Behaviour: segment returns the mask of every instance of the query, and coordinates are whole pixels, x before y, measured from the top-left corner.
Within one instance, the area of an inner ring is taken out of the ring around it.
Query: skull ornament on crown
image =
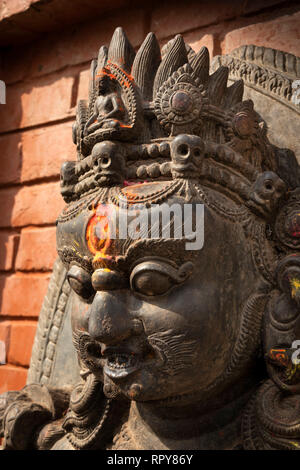
[[[204,47],[196,55],[179,34],[160,50],[155,34],[149,33],[136,54],[121,27],[117,28],[108,47],[100,47],[98,59],[92,61],[88,100],[79,101],[73,135],[77,150],[77,161],[64,163],[61,174],[61,191],[67,205],[57,221],[57,247],[59,255],[68,270],[69,283],[74,292],[70,308],[74,344],[78,354],[82,380],[72,391],[68,411],[64,418],[45,425],[37,437],[38,448],[73,449],[294,449],[300,447],[300,368],[294,360],[292,343],[300,337],[300,211],[299,166],[293,153],[276,147],[268,141],[266,123],[255,110],[251,100],[243,101],[244,82],[240,79],[228,87],[228,68],[223,65],[210,75],[208,50]],[[174,232],[163,238],[164,220],[159,220],[157,233],[149,232],[143,237],[111,236],[111,221],[127,218],[134,222],[141,211],[148,212],[154,207],[182,207],[204,205],[204,244],[201,249],[186,250],[186,238],[175,237]]]

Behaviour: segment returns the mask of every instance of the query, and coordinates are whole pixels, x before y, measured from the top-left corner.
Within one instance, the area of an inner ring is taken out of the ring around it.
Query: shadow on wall
[[[0,174],[0,339],[3,343],[0,345],[1,351],[0,364],[5,362],[10,340],[10,329],[7,321],[9,313],[3,301],[3,296],[8,282],[14,271],[14,265],[18,248],[19,238],[19,230],[12,227],[12,216],[15,199],[20,187],[16,186],[20,181],[22,161],[21,146],[21,133],[15,133],[13,137],[3,131],[7,117],[7,113],[8,103],[13,100],[13,91],[8,85],[6,89],[5,104],[0,99],[0,153],[1,157]],[[16,121],[16,130],[22,118],[22,112],[21,101],[14,102],[14,113]]]

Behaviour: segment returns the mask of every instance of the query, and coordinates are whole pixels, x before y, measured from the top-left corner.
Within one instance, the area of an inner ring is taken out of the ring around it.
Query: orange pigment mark
[[[140,196],[139,192],[135,192],[133,187],[128,191],[122,193],[126,196],[128,205],[137,203],[136,202],[136,199]],[[135,181],[133,184],[126,184],[123,186],[139,186],[145,183],[143,182],[141,182],[137,184]]]
[[[270,351],[270,358],[276,362],[277,362],[286,367],[288,366],[289,360],[286,349],[273,349],[273,347]]]
[[[101,210],[101,214],[97,213],[96,209],[93,206],[94,215],[90,219],[87,226],[86,233],[86,239],[88,248],[93,255],[94,253],[94,257],[93,261],[96,261],[100,259],[112,259],[112,257],[106,253],[109,248],[111,243],[110,235],[109,218],[109,214],[108,207],[100,205]]]
[[[300,281],[297,277],[290,279],[291,290],[291,294],[292,298],[295,298],[300,288]]]
[[[101,69],[101,71],[96,74],[96,78],[100,78],[105,75],[109,77],[111,80],[118,81],[116,75],[112,72],[110,67],[111,61],[108,61],[106,66]],[[127,88],[131,87],[130,86],[134,81],[134,80],[133,76],[127,73],[124,69],[120,68],[122,72],[123,72],[127,79],[123,79],[121,82],[121,85]]]

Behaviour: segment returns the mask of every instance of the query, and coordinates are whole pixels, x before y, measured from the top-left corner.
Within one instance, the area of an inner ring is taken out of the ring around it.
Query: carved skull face
[[[241,321],[241,313],[249,297],[255,290],[257,274],[243,229],[239,222],[232,223],[226,216],[225,211],[233,205],[225,197],[209,190],[210,197],[224,209],[223,215],[218,214],[206,204],[204,210],[204,247],[199,251],[185,250],[183,240],[165,239],[142,240],[138,243],[128,239],[109,244],[101,243],[101,230],[105,228],[105,224],[93,229],[98,241],[93,239],[94,271],[90,275],[79,262],[73,262],[69,272],[69,282],[74,291],[72,310],[72,326],[79,346],[80,358],[84,367],[101,376],[103,369],[104,384],[111,384],[129,399],[145,401],[152,400],[166,400],[170,405],[180,397],[180,402],[197,400],[213,389],[215,384],[223,381],[231,361],[233,348],[238,340]],[[152,183],[131,187],[131,193],[147,191],[151,193]],[[172,195],[167,204],[177,203],[183,209],[184,198]],[[86,227],[90,212],[81,216],[80,226]],[[123,259],[126,244],[127,248],[127,259]],[[118,255],[123,262],[117,263]],[[120,215],[120,211],[116,206],[115,211]]]
[[[204,142],[200,137],[194,136],[179,135],[172,141],[171,148],[172,162],[171,166],[171,170],[173,177],[185,177],[189,176],[192,177],[196,177],[200,173],[204,156]]]
[[[251,197],[251,199],[257,203],[258,205],[263,206],[270,212],[275,209],[279,201],[282,197],[286,189],[285,183],[280,179],[278,175],[270,171],[266,171],[258,176],[253,186]]]
[[[93,169],[95,174],[95,179],[99,186],[104,185],[113,184],[117,184],[122,182],[124,178],[125,166],[125,161],[123,155],[121,154],[120,147],[113,143],[104,141],[95,145],[92,152],[91,156],[93,165]]]

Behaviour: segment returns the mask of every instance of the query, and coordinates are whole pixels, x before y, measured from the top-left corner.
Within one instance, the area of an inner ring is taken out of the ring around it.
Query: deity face
[[[210,76],[208,51],[204,49],[197,54],[189,51],[180,35],[170,42],[162,55],[155,37],[150,33],[136,56],[122,30],[117,29],[108,49],[100,49],[97,61],[92,63],[89,102],[79,102],[77,117],[78,162],[74,171],[74,183],[66,188],[67,202],[73,201],[58,227],[58,252],[69,267],[69,282],[74,291],[72,321],[75,342],[82,366],[104,380],[104,390],[116,389],[130,399],[175,402],[180,395],[198,399],[210,397],[213,390],[219,393],[241,374],[245,374],[259,342],[259,323],[262,315],[261,306],[253,308],[253,297],[261,280],[256,263],[261,271],[268,268],[259,251],[265,252],[265,227],[260,217],[268,218],[283,196],[284,188],[276,181],[274,155],[267,143],[252,102],[242,102],[242,84],[227,87],[228,71],[224,66]],[[150,237],[143,241],[131,240],[129,236],[122,241],[102,239],[99,233],[107,231],[104,215],[97,220],[97,208],[108,201],[116,205],[112,212],[122,215],[118,198],[125,181],[136,184],[131,202],[144,208],[152,204],[177,203],[181,207],[189,201],[205,204],[204,247],[193,252],[185,249],[181,240]],[[120,105],[99,84],[105,75],[122,99],[125,115],[119,115]],[[251,247],[257,224],[259,240],[254,251]],[[248,338],[250,323],[253,340]],[[109,126],[115,119],[118,127]],[[100,122],[105,114],[105,126]]]
[[[242,419],[243,448],[299,448],[299,438],[292,442],[290,438],[299,422],[297,403],[300,385],[299,367],[293,363],[291,344],[299,332],[300,274],[299,239],[299,167],[295,155],[287,149],[279,149],[268,141],[266,124],[251,100],[243,101],[243,80],[235,80],[240,76],[250,83],[243,71],[262,70],[266,80],[256,83],[254,95],[260,90],[293,107],[289,96],[267,85],[270,76],[276,77],[276,66],[269,57],[285,56],[266,49],[263,57],[255,46],[243,47],[232,56],[216,58],[211,68],[206,47],[195,53],[179,34],[160,51],[158,40],[150,32],[136,54],[121,27],[117,28],[108,47],[101,46],[97,59],[91,62],[88,100],[79,100],[73,134],[78,160],[62,166],[61,192],[68,205],[57,220],[57,252],[68,270],[68,279],[73,291],[66,307],[71,313],[74,344],[78,354],[83,382],[74,388],[70,401],[70,408],[63,425],[74,448],[98,448],[112,422],[120,423],[122,401],[113,399],[120,395],[141,405],[131,408],[128,425],[138,433],[141,418],[153,432],[154,443],[146,442],[143,448],[159,448],[156,438],[169,436],[181,417],[206,415],[212,425],[221,423],[214,413],[219,408],[226,421],[235,418],[227,411],[234,408],[237,417],[250,394],[255,392]],[[166,204],[168,208],[176,204],[184,215],[187,204],[204,206],[204,226],[190,230],[200,237],[200,246],[188,237],[181,239],[175,229],[167,236],[162,232],[175,222],[159,217],[156,230],[140,230],[141,214]],[[128,217],[130,222],[125,237],[109,223],[112,219],[118,223]],[[265,357],[266,371],[256,365],[257,354]],[[279,74],[288,90],[291,79],[280,68]],[[265,371],[271,379],[260,386]],[[263,98],[259,109],[268,109]],[[231,431],[226,427],[223,433],[231,438]],[[285,60],[297,62],[289,54]],[[163,427],[156,426],[163,417]]]
[[[94,270],[90,275],[79,261],[72,262],[69,271],[69,282],[75,293],[72,306],[72,329],[80,344],[79,351],[83,365],[99,376],[103,376],[105,383],[111,383],[128,398],[139,401],[166,400],[170,404],[181,395],[181,402],[199,399],[222,375],[230,363],[233,348],[238,339],[241,320],[241,313],[250,295],[256,290],[257,274],[242,226],[238,221],[232,222],[205,204],[204,211],[204,247],[198,251],[186,250],[182,240],[164,239],[130,240],[116,241],[108,248],[109,242],[101,243],[94,253]],[[79,216],[77,227],[82,226],[83,233],[89,233],[84,245],[89,246],[91,241],[90,222],[93,218],[91,210]],[[213,191],[207,191],[225,208],[233,207],[233,202]],[[124,254],[124,245],[130,246],[125,263],[117,264],[113,261]],[[179,196],[172,196],[167,204],[176,203],[183,207],[185,199]],[[118,207],[112,209],[119,214]],[[151,191],[152,184],[139,186],[149,186]],[[62,240],[58,234],[58,243]]]

